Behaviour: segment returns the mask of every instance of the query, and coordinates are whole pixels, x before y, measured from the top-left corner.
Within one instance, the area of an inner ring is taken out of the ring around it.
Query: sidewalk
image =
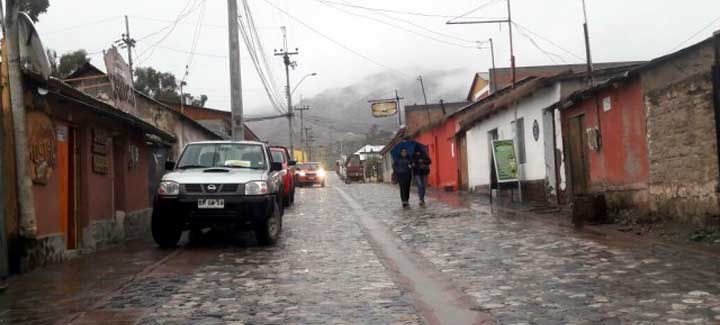
[[[51,324],[62,319],[70,320],[73,316],[86,310],[111,294],[172,254],[173,251],[156,249],[154,244],[146,240],[136,240],[94,254],[90,254],[35,270],[25,274],[10,277],[7,282],[8,289],[0,294],[0,324]]]

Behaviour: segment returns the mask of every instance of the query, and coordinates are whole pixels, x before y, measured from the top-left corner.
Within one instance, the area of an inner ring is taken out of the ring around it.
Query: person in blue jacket
[[[393,170],[394,180],[399,184],[400,192],[403,208],[408,208],[409,204],[410,188],[412,180],[412,160],[408,152],[408,150],[403,148],[400,152],[399,157],[393,161]]]

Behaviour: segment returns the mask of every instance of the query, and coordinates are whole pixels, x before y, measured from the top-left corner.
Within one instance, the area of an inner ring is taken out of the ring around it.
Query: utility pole
[[[396,97],[395,98],[397,104],[398,118],[398,123],[401,128],[402,125],[402,115],[401,102],[400,102],[402,98],[399,97],[398,91],[396,88],[395,93]]]
[[[125,21],[126,33],[122,34],[122,38],[114,43],[118,44],[122,48],[126,48],[127,50],[128,62],[130,71],[130,75],[133,76],[133,61],[132,50],[136,45],[136,40],[130,37],[130,33],[128,15],[124,15]],[[133,80],[133,78],[130,79]]]
[[[228,14],[229,48],[230,77],[231,93],[231,108],[232,130],[232,138],[235,142],[244,140],[244,127],[243,114],[241,70],[240,61],[239,34],[238,17],[237,13],[238,11],[237,0],[228,0]]]
[[[283,48],[279,50],[275,50],[274,56],[282,56],[285,65],[286,79],[287,112],[288,123],[289,133],[289,147],[291,152],[294,152],[294,139],[293,120],[294,114],[292,104],[292,98],[289,73],[291,67],[294,69],[296,65],[296,62],[290,60],[290,56],[299,54],[297,47],[294,52],[289,52],[287,46],[287,39],[286,28],[284,25],[281,29],[283,33]]]
[[[304,132],[305,128],[304,127],[304,123],[303,112],[310,109],[310,107],[306,105],[304,106],[296,107],[293,109],[300,112],[300,128],[301,132],[300,135],[301,137],[300,142],[302,146],[304,143]],[[305,144],[305,149],[307,152],[307,147]]]
[[[507,12],[508,16],[507,19],[480,20],[478,21],[464,21],[456,22],[451,20],[445,23],[449,25],[458,24],[485,24],[508,23],[509,31],[510,54],[512,77],[512,87],[514,88],[516,80],[516,72],[514,51],[512,26],[511,5],[510,0],[506,0],[507,2]]]
[[[492,77],[492,86],[494,86],[490,88],[492,92],[495,92],[497,88],[496,71],[495,59],[494,46],[493,39],[489,38],[490,47],[491,53],[491,60],[493,72]]]
[[[304,128],[305,136],[305,145],[307,149],[308,159],[308,161],[312,161],[312,157],[311,152],[312,152],[310,144],[311,140],[311,134],[309,131],[312,129],[310,128]]]
[[[6,227],[6,221],[8,217],[5,206],[6,202],[6,195],[5,180],[0,179],[0,286],[0,290],[5,289],[4,279],[9,276],[10,270],[8,242],[8,233]],[[6,62],[3,63],[0,72],[0,82],[2,82],[2,101],[3,105],[7,105],[6,98],[7,95]],[[4,114],[0,111],[0,145],[5,144],[5,127]],[[7,35],[5,23],[4,10],[0,2],[0,25],[3,35]],[[0,178],[6,176],[5,169],[9,168],[3,164],[4,159],[0,158]],[[3,60],[5,62],[7,57],[6,53],[2,53]]]
[[[513,36],[512,27],[513,27],[511,9],[511,0],[507,0],[507,19],[484,20],[476,21],[463,21],[459,22],[449,21],[445,24],[483,24],[506,23],[508,24],[509,34],[510,58],[512,79],[511,87],[515,89],[516,79],[516,62],[514,52]],[[517,104],[514,107],[514,124],[515,128],[514,137],[516,159],[518,156],[518,133],[517,131],[518,127]],[[523,200],[522,184],[521,183],[522,175],[518,174],[518,189],[520,202]]]
[[[19,53],[19,40],[18,27],[19,5],[18,0],[10,0],[6,1],[7,9],[7,15],[5,21],[7,27],[6,42],[9,58],[8,66],[9,84],[11,100],[15,147],[15,158],[17,174],[16,181],[20,211],[20,235],[27,238],[35,238],[37,231],[34,204],[34,200],[28,166],[29,157],[26,130],[26,115],[24,101],[24,94]]]
[[[584,17],[584,22],[583,26],[586,51],[588,82],[591,86],[593,83],[593,68],[591,52],[591,48],[589,38],[589,34],[587,14],[586,5],[585,0],[582,0],[582,4]]]
[[[420,75],[418,78],[418,79],[420,83],[423,96],[425,105],[429,104],[428,103],[426,93],[422,76]]]

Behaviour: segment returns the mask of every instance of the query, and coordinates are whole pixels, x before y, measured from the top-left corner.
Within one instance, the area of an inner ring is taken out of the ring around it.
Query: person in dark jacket
[[[430,170],[430,166],[431,162],[430,158],[425,153],[420,150],[416,150],[413,156],[412,163],[414,177],[418,192],[420,204],[421,207],[426,207],[425,200],[425,194],[427,185],[427,181]]]
[[[404,208],[408,208],[409,204],[410,188],[412,180],[412,161],[407,149],[402,149],[400,152],[400,157],[393,162],[393,170],[394,176],[396,180],[399,185],[402,204]]]

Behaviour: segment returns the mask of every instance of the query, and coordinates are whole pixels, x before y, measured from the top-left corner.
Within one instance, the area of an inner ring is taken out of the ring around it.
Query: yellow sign
[[[392,116],[396,114],[398,110],[398,105],[397,101],[382,101],[380,102],[375,102],[371,104],[372,113],[374,117],[385,117]]]

